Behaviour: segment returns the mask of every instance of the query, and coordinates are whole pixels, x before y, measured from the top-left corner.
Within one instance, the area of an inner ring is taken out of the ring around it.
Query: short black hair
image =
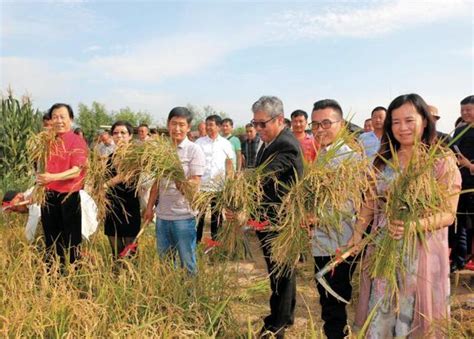
[[[167,120],[168,124],[170,122],[172,118],[176,117],[185,118],[188,124],[192,124],[191,123],[193,119],[193,115],[191,111],[189,111],[189,109],[185,107],[174,107],[169,113]]]
[[[140,123],[142,124],[139,124],[138,128],[142,127],[146,127],[149,131],[149,125],[145,123]]]
[[[210,121],[214,121],[217,126],[221,126],[222,124],[222,118],[218,115],[211,115],[207,117],[206,117],[205,121],[207,122]]]
[[[461,100],[460,104],[463,105],[474,104],[474,95],[469,95],[471,96],[468,96],[462,100]]]
[[[78,127],[74,129],[74,133],[77,134],[82,133],[80,132],[84,133],[83,132],[82,128]]]
[[[47,121],[51,120],[51,118],[49,114],[49,112],[47,112],[43,114],[42,119],[43,123],[45,121]]]
[[[289,128],[291,128],[291,122],[288,118],[284,118],[284,124]]]
[[[371,113],[371,116],[373,116],[374,112],[381,110],[385,111],[385,113],[387,113],[387,109],[385,107],[381,106],[378,106],[374,108]]]
[[[298,110],[293,111],[290,116],[291,118],[292,119],[296,117],[303,116],[307,121],[308,117],[308,116],[307,112],[306,112],[302,110],[298,109]]]
[[[11,202],[20,192],[21,191],[15,190],[8,190],[4,195],[2,199],[2,203]]]
[[[337,101],[332,99],[324,99],[318,101],[314,103],[312,112],[313,111],[329,108],[333,109],[342,119],[343,117],[343,112],[341,107]]]
[[[55,104],[51,106],[52,107],[48,110],[47,114],[50,120],[52,117],[52,112],[55,110],[63,107],[67,109],[70,119],[73,120],[74,118],[74,114],[71,106],[67,104],[63,103],[55,103]]]
[[[254,128],[253,124],[251,123],[247,123],[245,126],[245,128],[249,128],[250,127]]]
[[[230,118],[225,118],[222,120],[222,124],[227,123],[229,123],[233,128],[233,120]]]
[[[127,121],[119,120],[114,123],[111,128],[111,133],[113,134],[114,129],[119,126],[123,126],[126,127],[127,130],[130,135],[133,135],[133,128],[131,124]]]

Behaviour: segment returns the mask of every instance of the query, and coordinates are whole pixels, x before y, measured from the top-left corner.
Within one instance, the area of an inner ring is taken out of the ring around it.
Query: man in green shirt
[[[238,137],[232,135],[233,129],[233,120],[229,118],[226,118],[222,120],[222,136],[228,140],[232,145],[235,153],[234,168],[236,171],[240,171],[242,164],[241,143]]]

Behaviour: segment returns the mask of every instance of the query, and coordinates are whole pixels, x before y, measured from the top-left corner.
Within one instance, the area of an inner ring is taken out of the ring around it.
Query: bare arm
[[[58,173],[51,173],[47,172],[40,174],[38,174],[37,178],[37,182],[42,185],[44,185],[54,181],[61,181],[71,179],[73,179],[79,176],[81,172],[81,167],[77,166],[73,166],[73,167],[65,171]]]
[[[150,193],[145,212],[144,217],[144,221],[145,223],[149,223],[153,218],[153,210],[155,205],[156,199],[157,201],[159,191],[158,190],[158,181],[155,181],[152,186],[150,190]]]
[[[240,151],[236,151],[236,171],[239,172],[241,170],[242,166],[242,152]]]

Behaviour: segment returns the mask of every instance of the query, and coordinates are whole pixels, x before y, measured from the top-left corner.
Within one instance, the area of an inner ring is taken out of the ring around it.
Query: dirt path
[[[265,263],[257,240],[255,236],[250,236],[250,240],[253,260],[239,261],[232,264],[239,273],[239,280],[238,284],[241,288],[238,295],[242,302],[234,307],[234,314],[243,328],[248,330],[243,333],[248,333],[249,325],[256,334],[263,324],[262,319],[269,311],[268,301],[270,292]],[[287,338],[298,338],[307,337],[314,334],[310,328],[314,328],[321,334],[321,325],[319,300],[315,285],[313,274],[312,259],[306,263],[302,264],[298,269],[297,276],[297,301],[295,319],[295,324],[287,332]],[[474,336],[474,272],[468,271],[461,271],[458,278],[453,275],[452,284],[453,294],[451,306],[452,310],[452,317],[465,329],[469,329]],[[348,306],[349,322],[352,323],[354,315],[354,306],[356,299]]]

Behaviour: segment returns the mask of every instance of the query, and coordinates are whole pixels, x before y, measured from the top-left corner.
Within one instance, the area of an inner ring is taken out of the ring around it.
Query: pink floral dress
[[[419,242],[417,250],[417,257],[405,262],[407,269],[406,274],[398,276],[399,296],[398,312],[396,312],[393,304],[388,300],[384,300],[387,290],[387,282],[383,279],[376,278],[371,280],[368,270],[362,270],[360,285],[360,295],[355,318],[355,325],[359,328],[363,326],[373,308],[377,305],[367,331],[367,338],[390,338],[394,337],[425,338],[442,338],[443,334],[436,330],[435,322],[439,325],[444,321],[449,320],[449,302],[450,292],[449,269],[448,228],[444,227],[435,231],[426,233],[425,244]],[[450,156],[437,161],[433,172],[437,180],[445,184],[448,190],[455,192],[461,188],[461,177],[454,158]],[[396,172],[387,165],[378,177],[376,189],[379,197],[384,195],[391,182],[395,179]],[[373,230],[386,226],[386,217],[383,213],[383,202],[379,198],[375,211],[373,226]],[[373,248],[368,247],[366,257],[373,253]]]

